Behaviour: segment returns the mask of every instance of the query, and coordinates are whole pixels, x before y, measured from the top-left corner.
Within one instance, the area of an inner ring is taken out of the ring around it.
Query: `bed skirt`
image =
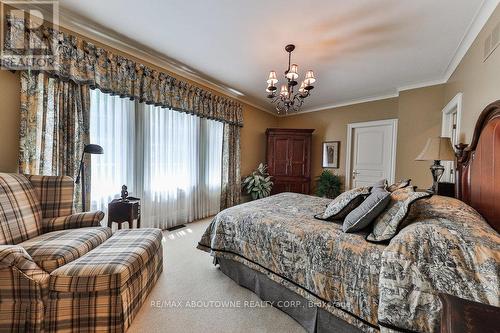
[[[308,333],[336,333],[340,332],[347,333],[362,333],[362,331],[310,302],[301,296],[281,285],[271,280],[267,276],[248,267],[238,262],[229,259],[217,258],[216,260],[222,272],[240,285],[252,291],[256,294],[263,300],[269,302],[275,307],[286,313],[300,324]]]

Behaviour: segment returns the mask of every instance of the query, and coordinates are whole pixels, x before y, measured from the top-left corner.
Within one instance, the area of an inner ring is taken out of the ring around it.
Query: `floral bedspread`
[[[215,256],[236,260],[266,274],[270,278],[366,332],[378,331],[379,327],[386,331],[388,326],[407,330],[433,332],[438,330],[440,304],[436,292],[443,292],[499,306],[500,236],[471,208],[457,200],[437,196],[421,200],[413,206],[409,217],[412,222],[387,244],[374,244],[365,240],[368,231],[351,234],[343,233],[341,223],[318,220],[313,216],[322,212],[331,200],[294,193],[284,193],[227,209],[216,216],[200,240],[198,248]]]

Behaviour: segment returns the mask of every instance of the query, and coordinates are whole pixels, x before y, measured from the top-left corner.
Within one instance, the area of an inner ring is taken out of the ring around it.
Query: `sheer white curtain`
[[[148,105],[143,105],[144,122],[143,131],[144,142],[142,155],[144,161],[142,198],[143,198],[142,212],[148,219],[148,224],[155,227],[165,228],[215,214],[219,211],[220,201],[222,145],[222,123],[183,113],[168,110]]]
[[[122,184],[127,184],[130,193],[134,193],[135,157],[134,147],[135,131],[135,106],[133,101],[103,93],[98,90],[91,90],[90,129],[90,142],[101,145],[104,151],[104,155],[92,155],[91,174],[91,210],[101,210],[107,212],[107,205],[114,198],[119,198]]]
[[[221,183],[223,123],[175,111],[137,103],[99,92],[93,91],[91,98],[91,142],[101,144],[104,149],[104,155],[94,158],[92,166],[92,208],[103,209],[113,196],[119,195],[121,184],[128,185],[130,194],[141,198],[142,225],[164,229],[215,214],[219,211]]]

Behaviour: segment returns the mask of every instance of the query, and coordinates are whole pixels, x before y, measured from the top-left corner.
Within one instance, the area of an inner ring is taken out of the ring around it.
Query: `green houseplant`
[[[252,198],[254,200],[266,197],[270,195],[273,184],[269,175],[267,171],[267,166],[262,163],[260,163],[257,169],[250,175],[244,179],[243,184],[247,192]]]
[[[332,199],[336,197],[340,194],[341,181],[339,176],[333,173],[329,170],[323,170],[320,176],[316,177],[316,190],[315,195],[322,197],[330,198]]]

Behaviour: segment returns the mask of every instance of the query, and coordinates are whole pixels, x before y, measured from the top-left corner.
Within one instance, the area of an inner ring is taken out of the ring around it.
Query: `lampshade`
[[[296,64],[292,64],[290,67],[290,69],[286,75],[287,78],[291,80],[295,80],[297,79],[299,75],[298,74],[298,65]]]
[[[432,138],[429,138],[423,150],[420,154],[416,159],[418,161],[431,161],[435,160],[444,161],[452,161],[456,159],[455,155],[450,138],[446,137],[436,137]]]
[[[85,144],[84,151],[82,152],[89,154],[102,154],[104,153],[103,149],[100,145],[94,144],[87,144],[86,146]]]
[[[311,85],[316,81],[314,76],[314,72],[312,70],[308,70],[306,73],[304,83],[305,81],[306,85]]]
[[[273,85],[277,83],[278,81],[276,74],[276,72],[274,71],[270,71],[268,80],[267,81],[268,84]]]
[[[305,91],[305,89],[306,85],[304,81],[303,80],[299,89],[299,90],[300,93],[304,93]]]
[[[283,85],[281,86],[280,95],[286,97],[289,95],[287,94],[289,94],[287,85]]]

